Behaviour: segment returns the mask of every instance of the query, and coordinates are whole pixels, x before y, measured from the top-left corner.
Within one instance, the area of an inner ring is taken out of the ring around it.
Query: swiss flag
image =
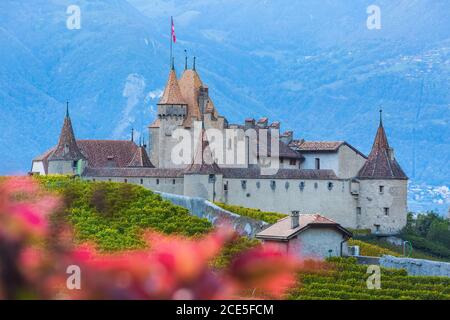
[[[172,25],[171,33],[173,41],[173,43],[176,43],[176,39],[175,28],[174,24],[173,17],[171,17],[171,27]]]

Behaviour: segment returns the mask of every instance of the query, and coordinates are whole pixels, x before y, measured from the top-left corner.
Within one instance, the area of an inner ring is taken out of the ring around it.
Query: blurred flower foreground
[[[194,239],[162,235],[151,231],[146,236],[148,249],[108,254],[97,252],[93,244],[74,245],[72,231],[67,223],[60,224],[64,210],[64,205],[60,198],[44,190],[33,178],[15,177],[0,181],[0,299],[167,299],[190,300],[258,298],[283,298],[284,293],[296,282],[296,272],[317,267],[313,262],[304,262],[284,254],[269,246],[259,246],[239,254],[226,269],[218,270],[211,267],[211,261],[219,255],[224,246],[234,240],[236,236],[228,227],[217,228],[214,232],[202,238]]]

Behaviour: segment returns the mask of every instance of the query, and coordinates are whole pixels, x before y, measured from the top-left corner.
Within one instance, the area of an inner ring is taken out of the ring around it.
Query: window
[[[159,185],[160,184],[160,180],[158,179],[156,179],[156,184]]]
[[[294,166],[298,163],[297,162],[295,159],[291,159],[290,161],[290,165],[293,166]]]
[[[208,179],[209,181],[209,183],[215,183],[216,179],[215,175],[214,174],[210,174]]]
[[[141,185],[145,182],[144,181],[143,179],[140,179],[140,183]]]
[[[332,191],[330,190],[332,190],[334,186],[332,182],[329,182],[328,185],[328,190]]]
[[[361,207],[357,207],[356,210],[357,215],[361,215],[362,214],[362,210]]]
[[[128,179],[124,179],[124,183],[128,183]]]
[[[318,189],[318,184],[316,181],[314,184],[314,188],[317,189]]]
[[[272,190],[273,188],[273,191],[276,187],[276,181],[272,180],[270,184]]]
[[[280,163],[283,164],[284,163],[284,159],[282,158],[280,158]]]
[[[384,186],[379,186],[379,193],[382,194],[384,193]]]
[[[300,182],[299,187],[301,191],[303,191],[305,187],[305,182],[301,181],[303,182]]]
[[[78,161],[73,161],[73,165],[71,165],[75,168],[77,168]]]
[[[316,158],[315,161],[315,168],[316,170],[320,170],[321,168],[320,162],[320,158]]]
[[[227,192],[228,190],[228,180],[224,185],[224,191]]]
[[[242,189],[244,189],[245,190],[247,186],[247,181],[246,180],[242,180],[241,183]]]
[[[376,233],[379,233],[380,231],[380,225],[376,224],[377,225],[374,225],[376,229]]]
[[[108,179],[109,182],[113,181],[111,180],[113,179]]]
[[[174,185],[176,184],[176,180],[174,178],[172,181],[173,186]]]
[[[256,181],[256,186],[259,190],[261,186],[261,183],[258,181],[257,183]]]
[[[389,210],[390,212],[389,208],[385,207],[384,210],[384,214],[385,216],[389,216],[389,212],[390,214]]]
[[[286,182],[285,184],[285,188],[288,189],[289,189],[290,184],[288,183],[290,182]]]

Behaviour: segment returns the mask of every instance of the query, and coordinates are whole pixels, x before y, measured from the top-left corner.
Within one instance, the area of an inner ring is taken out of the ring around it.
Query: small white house
[[[256,237],[266,243],[274,244],[287,253],[296,255],[303,258],[322,259],[329,257],[344,256],[348,254],[348,246],[347,241],[352,237],[352,233],[333,221],[318,214],[306,214],[300,215],[298,211],[294,211],[290,216],[279,221],[256,235]]]

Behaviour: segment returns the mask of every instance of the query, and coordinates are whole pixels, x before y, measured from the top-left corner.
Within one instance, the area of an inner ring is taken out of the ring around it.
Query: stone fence
[[[423,276],[441,276],[450,277],[450,263],[427,260],[407,258],[400,258],[386,255],[380,258],[380,264],[382,267],[400,269],[405,269],[408,273],[408,275]]]
[[[227,224],[231,226],[235,231],[241,235],[252,238],[269,225],[265,222],[238,215],[223,209],[212,203],[201,198],[196,198],[179,195],[170,194],[158,192],[154,192],[159,194],[164,199],[169,201],[174,204],[188,209],[191,214],[201,218],[205,218],[215,226]]]

